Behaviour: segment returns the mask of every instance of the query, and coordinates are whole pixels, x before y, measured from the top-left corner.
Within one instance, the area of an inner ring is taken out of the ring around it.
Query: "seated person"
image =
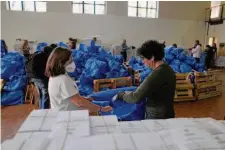
[[[50,98],[51,108],[52,108],[65,111],[68,110],[76,110],[85,109],[89,110],[90,113],[101,112],[99,111],[106,112],[113,110],[110,106],[102,107],[94,104],[90,102],[91,98],[88,99],[81,96],[80,97],[76,83],[65,73],[68,72],[72,72],[75,70],[75,66],[71,51],[67,49],[61,47],[57,47],[52,53],[48,59],[48,62],[46,68],[46,74],[50,77],[49,80],[49,84],[48,89]]]

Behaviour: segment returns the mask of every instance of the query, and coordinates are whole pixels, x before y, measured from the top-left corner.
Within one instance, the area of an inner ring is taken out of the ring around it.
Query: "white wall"
[[[65,41],[70,37],[83,38],[94,35],[99,35],[103,43],[110,44],[120,43],[123,38],[127,39],[128,43],[138,46],[148,39],[166,40],[168,44],[176,43],[179,45],[187,46],[192,46],[194,40],[198,39],[203,42],[204,34],[204,22],[198,7],[196,6],[196,2],[191,2],[186,6],[187,3],[178,2],[177,7],[189,7],[189,11],[194,11],[196,15],[191,14],[187,16],[187,14],[182,17],[181,8],[176,8],[176,2],[159,2],[159,19],[137,18],[127,17],[127,2],[123,1],[119,2],[107,2],[106,15],[94,15],[72,14],[72,9],[71,2],[66,1],[64,2],[56,2],[47,2],[47,13],[21,12],[6,11],[4,2],[2,2],[1,8],[3,8],[1,12],[2,38],[5,39],[11,49],[16,38],[26,38],[31,40],[46,41],[48,42]],[[207,7],[208,2],[202,2],[203,6],[199,4],[197,5],[202,7]],[[182,13],[188,13],[187,11]],[[188,8],[183,9],[188,10]]]

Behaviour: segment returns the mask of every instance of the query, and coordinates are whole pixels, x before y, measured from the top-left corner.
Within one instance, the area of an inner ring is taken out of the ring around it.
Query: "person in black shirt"
[[[50,102],[48,92],[48,78],[45,74],[45,70],[47,61],[49,56],[53,49],[49,46],[45,46],[47,47],[44,47],[44,51],[39,53],[35,54],[32,59],[32,79],[36,87],[38,88],[40,97],[39,102],[39,109],[48,109],[50,106]]]
[[[216,59],[217,55],[217,47],[216,43],[213,43],[212,47],[213,51],[213,58]]]
[[[173,104],[174,97],[175,93],[176,83],[176,77],[174,72],[171,67],[164,63],[162,59],[164,58],[164,50],[161,43],[159,43],[156,41],[147,41],[138,49],[138,53],[143,59],[146,66],[150,66],[153,70],[138,88],[133,92],[121,92],[114,96],[113,100],[122,100],[128,103],[136,103],[147,98],[147,102],[145,112],[145,119],[161,119],[174,118],[175,114]]]
[[[127,46],[126,39],[124,39],[122,45],[121,44],[122,48],[121,54],[123,57],[123,61],[126,62],[127,60],[127,50],[130,48]]]
[[[54,43],[49,46],[53,49],[55,49],[57,46],[57,44],[54,44]]]
[[[205,54],[206,52],[205,65],[208,70],[211,66],[211,63],[213,59],[213,55],[214,55],[213,49],[210,45],[206,45],[206,47]]]

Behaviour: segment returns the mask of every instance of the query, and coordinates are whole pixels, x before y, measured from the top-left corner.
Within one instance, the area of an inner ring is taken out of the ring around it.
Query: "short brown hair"
[[[70,59],[72,52],[69,50],[65,48],[60,47],[56,47],[52,52],[48,59],[46,67],[46,71],[45,72],[46,76],[51,77],[49,76],[53,77],[58,76],[62,74],[65,74],[66,73],[65,69],[65,65],[68,60]]]

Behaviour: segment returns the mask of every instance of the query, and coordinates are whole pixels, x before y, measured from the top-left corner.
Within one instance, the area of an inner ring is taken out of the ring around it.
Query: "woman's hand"
[[[108,112],[112,110],[112,107],[108,106],[103,107],[101,108],[101,112]]]

